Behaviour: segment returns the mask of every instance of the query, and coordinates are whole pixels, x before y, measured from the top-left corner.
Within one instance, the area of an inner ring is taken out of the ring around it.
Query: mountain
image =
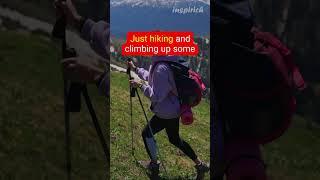
[[[173,1],[167,0],[111,0],[110,14],[111,16],[111,35],[118,37],[125,37],[128,31],[150,31],[154,30],[175,31],[193,31],[197,35],[209,35],[210,29],[210,8],[208,0],[177,0]]]
[[[190,4],[203,3],[208,5],[210,4],[210,0],[172,0],[174,1],[166,0],[112,0],[110,1],[111,7],[113,7],[127,5],[134,7],[140,6],[150,6],[157,7],[162,6],[172,7],[173,5],[186,4]]]

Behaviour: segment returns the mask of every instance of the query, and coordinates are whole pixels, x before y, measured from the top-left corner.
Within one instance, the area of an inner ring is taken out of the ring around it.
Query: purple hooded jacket
[[[102,57],[106,59],[109,59],[109,52],[110,48],[109,47],[110,43],[109,39],[110,35],[110,27],[108,23],[104,21],[101,21],[95,22],[90,19],[87,19],[84,24],[81,30],[81,37],[85,40],[89,42],[92,49],[98,54]],[[106,64],[106,67],[105,74],[100,83],[98,86],[101,93],[105,96],[109,96],[109,64]]]
[[[142,68],[136,68],[136,72],[141,79],[148,81],[148,85],[142,85],[141,89],[146,97],[148,97],[151,101],[151,109],[153,113],[160,118],[169,119],[176,118],[180,116],[180,105],[179,100],[177,95],[178,95],[175,83],[173,74],[169,66],[164,62],[158,62],[161,61],[177,61],[177,57],[170,56],[168,57],[154,57],[151,65],[148,71]]]

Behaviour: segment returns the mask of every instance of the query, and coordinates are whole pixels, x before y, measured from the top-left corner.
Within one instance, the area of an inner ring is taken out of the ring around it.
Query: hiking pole
[[[130,118],[131,116],[130,120],[131,132],[131,151],[133,152],[131,152],[134,157],[134,144],[133,140],[134,142],[133,137],[133,133],[134,135],[133,130],[133,119],[132,115],[133,116],[132,101],[132,97],[130,94]]]
[[[67,180],[71,180],[71,150],[70,146],[71,142],[70,125],[70,112],[80,112],[81,106],[81,92],[85,99],[86,103],[94,124],[101,143],[102,144],[107,161],[109,161],[109,150],[106,143],[104,138],[99,124],[91,102],[86,88],[85,84],[78,83],[67,81],[63,72],[64,90],[64,108],[65,130],[65,140],[66,162]],[[57,20],[53,28],[52,35],[54,37],[62,40],[61,44],[62,50],[62,58],[68,58],[77,56],[75,49],[71,48],[67,48],[66,37],[66,17],[63,13],[62,17]]]
[[[70,122],[69,105],[67,100],[68,98],[68,83],[65,78],[64,74],[63,73],[64,89],[64,109],[65,129],[65,144],[66,158],[66,162],[67,180],[71,180],[71,158],[70,139],[71,139],[70,132]],[[53,36],[62,40],[61,44],[62,50],[62,54],[63,58],[72,57],[76,56],[75,51],[68,51],[67,47],[66,46],[66,18],[64,14],[63,15],[63,16],[57,20],[54,26],[52,33]]]
[[[98,120],[92,104],[90,98],[88,94],[88,91],[86,86],[84,86],[82,90],[82,94],[84,97],[87,107],[92,119],[94,125],[98,136],[104,152],[106,159],[107,162],[111,161],[110,160],[110,154],[109,149],[106,142],[103,134]]]
[[[161,157],[159,150],[156,145],[156,140],[155,140],[153,132],[149,122],[148,119],[146,112],[143,105],[139,94],[136,88],[130,87],[130,98],[131,104],[132,102],[131,98],[136,96],[134,95],[137,95],[139,102],[143,112],[144,116],[146,120],[146,122],[149,128],[150,132],[152,136],[152,140],[153,140],[156,147],[154,147],[158,150],[159,158],[161,161],[164,162],[162,158]],[[128,67],[127,72],[128,75],[130,80],[134,78],[131,76],[130,67]],[[164,163],[163,162],[162,164],[162,165],[167,176],[167,174],[168,174],[165,166]],[[126,60],[129,62],[133,61],[129,58]],[[132,138],[133,136],[133,129],[132,131]],[[131,112],[132,110],[132,104],[131,105]],[[132,113],[131,115],[131,120],[132,118]],[[133,142],[133,137],[132,139],[132,144]]]
[[[71,139],[70,130],[70,116],[69,112],[67,108],[67,94],[66,85],[67,83],[65,79],[64,81],[64,109],[65,127],[65,141],[66,147],[65,145],[66,156],[66,160],[67,178],[69,180],[71,180],[71,152],[70,143]]]
[[[156,142],[154,135],[150,124],[145,110],[143,105],[139,94],[137,90],[138,89],[135,89],[138,99],[144,115],[146,120],[146,122],[149,128],[150,132],[152,136],[152,138],[156,146]],[[162,156],[160,154],[159,148],[157,148],[157,145],[156,147],[158,151],[159,157],[159,158],[162,163],[162,165],[166,175],[168,175],[166,168],[166,165],[165,167],[164,162]]]
[[[130,83],[129,85],[130,101],[130,119],[131,135],[131,152],[133,157],[134,155],[134,146],[133,133],[134,135],[133,130],[133,119],[132,115],[133,117],[132,101],[132,97],[135,97],[135,92],[134,88],[130,86]],[[131,69],[129,65],[126,72],[128,74],[129,80],[133,79],[131,75]],[[129,59],[126,61],[130,62],[131,60]]]

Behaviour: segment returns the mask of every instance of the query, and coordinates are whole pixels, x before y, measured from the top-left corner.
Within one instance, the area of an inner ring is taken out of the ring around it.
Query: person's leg
[[[153,136],[154,135],[163,129],[164,129],[163,121],[154,115],[147,125],[144,128],[142,132],[142,136],[145,147],[148,154],[152,162],[157,163],[157,145]]]
[[[176,119],[169,119],[165,120],[166,122],[166,130],[170,143],[174,145],[180,149],[182,151],[191,159],[197,164],[201,163],[194,151],[189,144],[182,139],[180,138],[179,131],[179,118],[174,118]]]
[[[177,119],[170,119],[166,120],[166,130],[170,143],[174,145],[184,152],[188,157],[194,161],[196,170],[197,170],[197,178],[201,179],[204,177],[204,173],[208,172],[210,170],[209,169],[208,165],[201,161],[197,156],[194,151],[189,144],[179,137],[179,118],[175,118]]]

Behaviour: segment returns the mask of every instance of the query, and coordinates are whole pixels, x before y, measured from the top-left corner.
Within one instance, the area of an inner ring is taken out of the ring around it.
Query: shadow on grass
[[[133,156],[135,163],[135,165],[141,169],[146,175],[150,180],[189,180],[195,179],[199,180],[204,179],[204,175],[200,176],[197,176],[196,173],[193,177],[189,175],[181,176],[174,176],[169,177],[165,170],[163,166],[160,166],[160,168],[163,167],[162,168],[165,173],[162,173],[165,175],[159,175],[159,177],[155,178],[151,176],[150,172],[148,172],[148,170],[140,164],[138,160],[134,154],[131,155]]]

